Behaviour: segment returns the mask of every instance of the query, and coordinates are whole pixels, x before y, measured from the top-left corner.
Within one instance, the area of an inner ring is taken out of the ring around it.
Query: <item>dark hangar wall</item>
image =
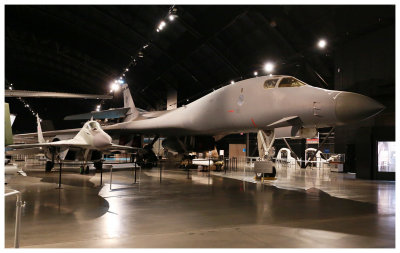
[[[395,141],[395,28],[393,24],[391,26],[378,29],[367,33],[349,41],[340,46],[335,53],[335,68],[334,85],[336,90],[340,90],[356,92],[373,98],[386,106],[386,109],[376,117],[356,124],[336,128],[335,135],[335,151],[338,153],[346,153],[347,171],[351,171],[356,172],[358,178],[372,179],[379,179],[375,158],[376,147],[376,141],[380,140],[391,141]]]

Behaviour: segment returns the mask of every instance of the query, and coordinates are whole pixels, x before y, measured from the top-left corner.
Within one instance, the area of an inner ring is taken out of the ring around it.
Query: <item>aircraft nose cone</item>
[[[104,133],[99,133],[95,135],[93,141],[93,145],[98,148],[103,148],[107,146],[111,145],[111,137],[108,135]]]
[[[348,92],[341,92],[336,98],[336,102],[335,109],[338,120],[344,123],[357,121],[365,119],[375,115],[383,110],[386,107],[374,100],[366,96],[360,94]]]

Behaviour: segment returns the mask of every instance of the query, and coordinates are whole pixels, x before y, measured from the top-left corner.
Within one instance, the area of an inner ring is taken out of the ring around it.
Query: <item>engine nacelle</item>
[[[169,137],[163,140],[162,145],[165,148],[179,153],[194,152],[202,152],[206,151],[213,150],[215,146],[215,141],[213,137],[211,136],[186,136],[182,137]]]
[[[289,127],[285,127],[277,128],[275,130],[275,138],[313,138],[317,136],[318,132],[316,128],[300,128],[293,126],[287,126]]]

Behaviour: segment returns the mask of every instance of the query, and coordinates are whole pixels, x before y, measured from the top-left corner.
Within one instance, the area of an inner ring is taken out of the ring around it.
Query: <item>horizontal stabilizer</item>
[[[132,150],[136,150],[140,149],[136,147],[125,146],[121,145],[113,144],[112,145],[110,148],[107,149],[112,150],[129,150],[134,151]]]
[[[112,109],[100,111],[93,111],[89,113],[85,113],[81,114],[67,116],[63,119],[65,120],[90,120],[93,116],[93,119],[114,119],[124,117],[126,116],[126,114],[130,108],[114,108],[116,109]]]
[[[267,126],[269,127],[276,128],[290,126],[301,126],[302,124],[302,123],[301,119],[297,116],[288,116],[290,117],[286,117],[272,123]]]
[[[15,150],[8,150],[6,151],[6,155],[32,155],[37,154],[42,152],[42,149],[39,147],[34,147],[32,148],[21,149]]]

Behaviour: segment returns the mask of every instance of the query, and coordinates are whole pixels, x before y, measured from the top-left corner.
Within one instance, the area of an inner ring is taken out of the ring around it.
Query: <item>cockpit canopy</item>
[[[289,77],[288,76],[284,77],[268,78],[264,83],[264,88],[266,89],[278,87],[278,88],[296,87],[300,87],[306,85],[305,83],[293,77]]]
[[[98,122],[94,121],[90,121],[87,126],[88,129],[91,130],[96,130],[100,129],[100,126]]]

